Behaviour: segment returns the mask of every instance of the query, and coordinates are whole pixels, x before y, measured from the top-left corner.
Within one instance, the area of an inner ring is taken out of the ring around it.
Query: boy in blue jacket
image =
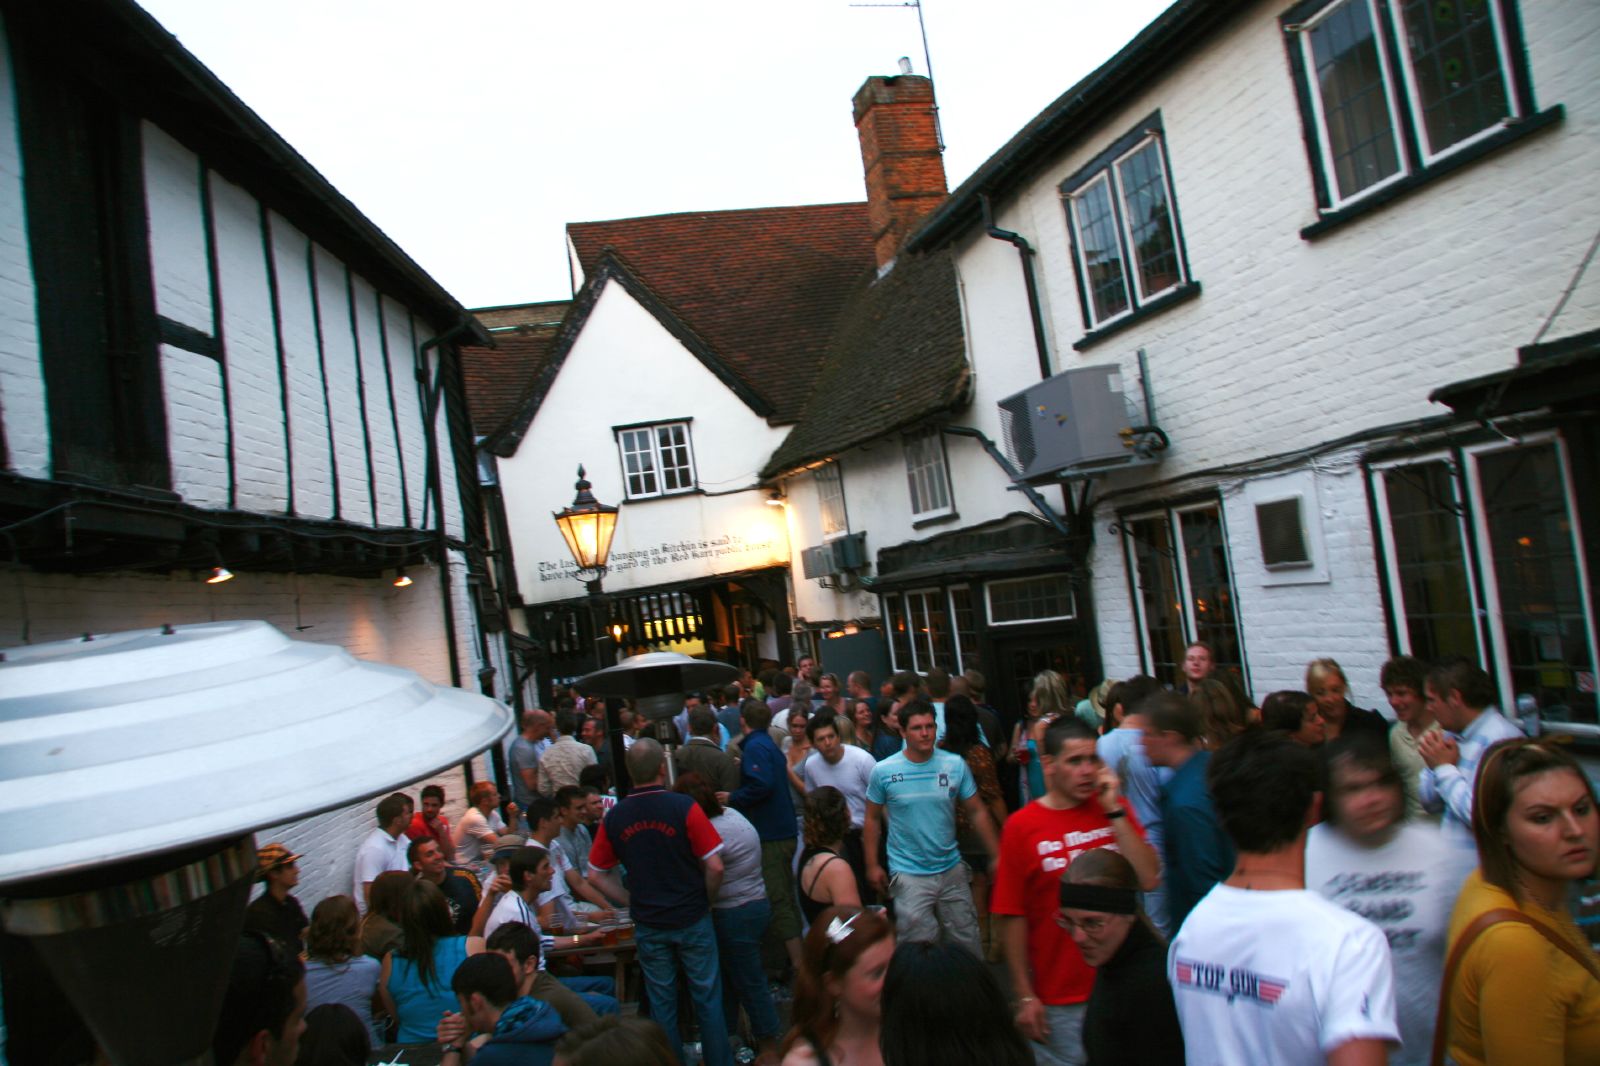
[[[451,985],[462,1010],[458,1013],[445,1014],[438,1025],[438,1038],[443,1048],[443,1066],[461,1066],[470,1033],[473,1066],[549,1066],[553,1062],[555,1041],[568,1031],[553,1007],[532,997],[517,997],[517,978],[509,961],[497,952],[485,952],[465,958],[452,977]]]

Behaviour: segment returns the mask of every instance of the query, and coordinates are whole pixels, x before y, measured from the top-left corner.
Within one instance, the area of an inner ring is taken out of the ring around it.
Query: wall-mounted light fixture
[[[405,588],[410,586],[415,582],[408,576],[403,568],[397,570],[397,575],[392,583],[395,588]]]

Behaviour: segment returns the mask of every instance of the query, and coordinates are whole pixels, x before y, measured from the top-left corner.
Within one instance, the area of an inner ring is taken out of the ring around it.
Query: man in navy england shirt
[[[710,906],[723,879],[722,840],[702,810],[688,796],[666,790],[667,767],[663,747],[654,740],[640,739],[626,752],[626,765],[635,788],[603,818],[589,855],[590,879],[606,895],[620,895],[616,867],[627,867],[632,916],[636,925],[637,952],[655,1021],[661,1025],[675,1051],[682,1046],[677,1020],[677,972],[681,965],[699,1021],[706,1066],[733,1066],[723,1010],[719,966]]]

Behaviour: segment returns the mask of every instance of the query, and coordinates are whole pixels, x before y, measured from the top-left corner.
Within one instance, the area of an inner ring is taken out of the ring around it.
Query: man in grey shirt
[[[548,712],[536,708],[525,711],[521,720],[521,733],[511,744],[508,755],[513,799],[520,810],[526,810],[537,792],[537,776],[539,757],[550,744],[549,735],[553,719]]]

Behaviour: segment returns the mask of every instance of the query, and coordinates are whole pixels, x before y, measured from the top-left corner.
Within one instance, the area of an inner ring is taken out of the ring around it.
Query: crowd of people
[[[619,706],[625,765],[612,766],[603,702],[562,691],[550,711],[528,710],[508,754],[511,801],[482,781],[453,828],[439,787],[385,797],[357,854],[351,892],[318,901],[309,920],[294,895],[301,857],[279,843],[259,849],[262,894],[251,903],[214,1050],[218,1062],[359,1063],[379,1044],[434,1044],[447,1066],[537,1063],[879,1064],[1394,1063],[1528,1064],[1600,1062],[1600,962],[1571,915],[1575,888],[1596,874],[1600,825],[1593,786],[1562,746],[1525,735],[1497,709],[1491,680],[1472,662],[1393,658],[1380,672],[1390,715],[1356,705],[1338,662],[1311,661],[1303,688],[1254,700],[1205,644],[1190,646],[1173,686],[1145,676],[1109,681],[1077,699],[1073,680],[1048,670],[1033,678],[1024,707],[990,706],[981,673],[825,674],[809,659],[689,696],[677,717],[653,722]],[[620,922],[632,929],[640,973],[637,1014],[620,1010],[626,991],[583,964]]]

